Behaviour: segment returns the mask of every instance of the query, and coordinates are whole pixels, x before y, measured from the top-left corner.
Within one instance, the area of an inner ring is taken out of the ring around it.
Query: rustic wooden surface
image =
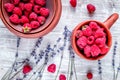
[[[69,0],[62,0],[62,14],[59,22],[55,29],[52,32],[45,36],[46,38],[46,40],[53,41],[52,38],[52,37],[59,36],[57,35],[61,36],[61,32],[63,31],[64,26],[67,26],[69,30],[71,30],[72,31],[76,25],[85,20],[92,19],[94,19],[103,22],[113,13],[116,12],[119,14],[120,14],[120,0],[78,0],[77,6],[76,9],[72,8],[69,3]],[[17,36],[16,36],[8,30],[2,22],[0,19],[0,80],[2,77],[11,66],[15,58],[16,46]],[[93,80],[100,80],[100,78],[98,72],[98,62],[96,61],[87,61],[80,58],[76,55],[75,61],[76,65],[77,72],[78,78],[79,80],[83,80],[87,79],[85,77],[87,71],[90,70],[93,72],[94,76]],[[106,57],[101,60],[102,62],[102,79],[105,80],[113,80],[113,73],[112,62],[113,46],[112,47],[109,53]],[[115,67],[116,73],[117,71],[117,67],[119,66],[120,58],[120,35],[120,18],[119,18],[116,23],[112,26],[110,30],[112,34],[113,38],[113,42],[112,45],[116,41],[118,42],[118,46],[116,54],[115,63],[116,64]],[[29,55],[30,52],[33,47],[35,42],[38,39],[28,39],[22,38],[21,40],[21,44],[19,49],[19,53],[21,56],[21,58],[23,58]],[[86,9],[86,5],[89,3],[91,3],[95,5],[96,6],[96,10],[94,14],[93,15],[89,15]],[[65,60],[66,61],[68,60],[67,55],[66,53]],[[120,75],[119,73],[118,80],[120,80]],[[65,72],[65,69],[63,69],[63,72]],[[49,78],[51,76],[47,77]],[[52,80],[51,79],[47,79],[50,80]]]

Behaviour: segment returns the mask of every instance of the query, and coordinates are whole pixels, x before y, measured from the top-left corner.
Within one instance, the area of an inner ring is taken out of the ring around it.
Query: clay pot
[[[82,58],[84,59],[91,60],[98,60],[104,57],[107,53],[103,55],[101,55],[97,57],[86,57],[83,52],[81,52],[76,43],[76,39],[75,34],[76,36],[76,31],[78,30],[84,25],[88,24],[92,21],[96,22],[100,27],[104,28],[105,31],[107,35],[107,46],[109,47],[109,51],[110,50],[112,42],[112,38],[109,28],[110,30],[110,28],[118,18],[119,17],[117,13],[112,14],[105,22],[102,22],[94,20],[88,20],[81,23],[76,26],[72,33],[71,40],[72,47],[77,55]]]
[[[4,4],[8,2],[10,2],[10,0],[0,0],[0,15],[3,22],[10,31],[16,35],[20,37],[29,38],[34,38],[41,37],[53,30],[53,29],[57,24],[60,18],[61,14],[62,7],[61,4],[61,0],[46,0],[47,2],[46,3],[46,7],[50,10],[50,14],[45,23],[45,24],[40,27],[40,28],[33,30],[29,33],[23,33],[21,29],[22,26],[20,25],[16,25],[12,24],[9,20],[9,16],[4,7]]]

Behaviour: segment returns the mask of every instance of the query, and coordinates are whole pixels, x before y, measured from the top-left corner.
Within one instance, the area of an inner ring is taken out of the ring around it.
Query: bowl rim
[[[104,23],[101,22],[96,20],[87,20],[85,21],[84,21],[80,23],[76,26],[72,32],[71,37],[71,45],[75,53],[80,57],[87,60],[93,60],[91,61],[95,60],[99,60],[106,56],[110,50],[110,49],[112,45],[112,36],[109,29],[106,27],[105,27]],[[85,56],[85,55],[81,53],[77,47],[75,40],[76,38],[75,37],[75,33],[80,27],[81,26],[87,23],[92,22],[92,21],[95,22],[100,23],[98,24],[102,25],[103,28],[103,25],[106,30],[108,35],[109,33],[109,36],[107,36],[108,40],[109,40],[107,46],[108,44],[109,49],[107,53],[101,56],[94,58],[89,58]]]
[[[52,31],[55,26],[56,26],[59,21],[61,15],[62,9],[61,0],[54,0],[55,2],[56,10],[53,17],[52,21],[48,24],[49,25],[42,30],[34,33],[23,33],[19,31],[14,29],[15,28],[10,27],[8,23],[6,25],[6,21],[3,19],[2,12],[1,10],[3,9],[0,9],[0,12],[1,18],[3,22],[10,31],[20,37],[29,38],[36,38],[41,37],[45,35],[51,31]],[[1,8],[2,4],[0,7]],[[1,1],[2,0],[0,0],[0,1]],[[0,2],[0,4],[1,4],[1,3]],[[56,18],[56,16],[57,16],[57,17]]]

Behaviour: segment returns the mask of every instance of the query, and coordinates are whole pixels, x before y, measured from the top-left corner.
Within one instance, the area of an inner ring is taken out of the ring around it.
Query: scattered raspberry
[[[15,6],[14,5],[10,3],[6,3],[4,6],[7,12],[12,12]]]
[[[41,26],[42,25],[45,23],[46,19],[45,17],[41,16],[40,15],[37,19]]]
[[[35,5],[33,9],[35,13],[40,14],[40,10],[41,6],[37,5]]]
[[[25,16],[22,16],[20,20],[20,23],[24,24],[25,23],[29,23],[29,19]]]
[[[23,66],[23,74],[25,74],[29,73],[32,69],[32,67],[28,64],[27,64]]]
[[[31,21],[30,25],[31,23],[31,28],[34,29],[38,28],[40,25],[38,21]]]
[[[87,56],[85,57],[90,57],[91,55],[91,47],[87,45],[84,49],[84,54]]]
[[[76,38],[81,38],[79,37],[83,36],[83,32],[81,30],[77,30],[76,35],[75,34]]]
[[[95,40],[94,36],[89,36],[87,40],[87,44],[92,45],[93,44]]]
[[[32,20],[37,20],[37,14],[34,12],[33,12],[29,15],[29,19]]]
[[[95,44],[91,46],[91,53],[92,57],[94,57],[98,56],[101,52],[100,48],[96,45]]]
[[[70,3],[72,7],[76,7],[77,3],[77,0],[70,0]]]
[[[87,7],[88,12],[91,13],[95,13],[93,12],[97,9],[96,8],[94,5],[90,4],[88,4]]]
[[[87,45],[87,38],[84,36],[80,37],[77,41],[77,44],[81,50],[82,49]]]
[[[104,32],[103,28],[99,28],[101,29],[98,29],[95,33],[94,37],[97,38],[106,36],[105,32]]]
[[[45,6],[46,2],[46,0],[35,0],[35,3],[41,6]]]
[[[104,47],[106,43],[106,38],[98,38],[95,40],[95,44],[99,46],[100,47]]]
[[[93,75],[90,71],[88,74],[87,72],[87,77],[88,79],[92,79],[93,77]]]
[[[19,7],[23,12],[24,8],[24,3],[22,2],[19,3]]]
[[[92,31],[90,27],[88,26],[86,29],[82,30],[84,36],[91,36],[92,35]]]
[[[40,11],[41,16],[48,17],[49,15],[49,9],[45,8],[41,8]]]
[[[14,14],[12,14],[9,18],[11,22],[15,24],[19,24],[20,20],[19,22],[19,18],[18,15]]]
[[[22,14],[22,12],[20,8],[19,7],[15,7],[13,10],[13,14],[18,14],[16,15],[21,16]]]
[[[31,12],[32,10],[32,5],[33,7],[32,3],[26,3],[24,6],[25,10]]]
[[[48,66],[47,70],[52,73],[54,73],[56,70],[56,65],[54,64],[52,64]]]
[[[109,51],[109,47],[105,45],[105,46],[101,48],[101,54],[105,54]]]
[[[97,31],[95,30],[99,29],[99,27],[97,23],[95,22],[90,22],[89,25],[92,30],[93,31]]]
[[[18,5],[20,2],[20,0],[11,0],[11,1],[14,5]]]
[[[66,80],[66,76],[64,74],[60,74],[59,79],[60,80]]]

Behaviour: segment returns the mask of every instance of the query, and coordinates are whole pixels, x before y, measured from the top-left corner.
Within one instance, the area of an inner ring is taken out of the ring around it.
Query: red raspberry
[[[31,28],[34,29],[38,28],[40,25],[38,21],[31,21],[30,25],[31,23]]]
[[[77,44],[81,50],[82,49],[87,45],[87,38],[84,36],[80,37],[77,41]]]
[[[56,65],[54,64],[52,64],[48,66],[47,70],[52,73],[54,73],[56,70]]]
[[[20,8],[19,7],[15,7],[13,10],[13,14],[18,14],[16,15],[21,16],[22,14],[22,12]]]
[[[98,38],[95,40],[95,44],[99,46],[100,47],[104,47],[106,43],[106,38]]]
[[[91,55],[91,47],[87,45],[84,49],[84,54],[87,56],[85,57],[90,57]]]
[[[35,3],[41,6],[45,6],[46,4],[46,0],[35,0]]]
[[[30,27],[32,26],[28,23],[26,23],[22,26],[24,27],[28,26],[26,27]]]
[[[33,10],[34,10],[35,13],[40,14],[40,10],[41,6],[37,5],[35,5]]]
[[[94,35],[95,38],[105,37],[106,35],[103,28],[101,28],[97,30]]]
[[[87,72],[87,77],[88,79],[92,79],[93,77],[93,75],[90,71],[88,74]]]
[[[104,47],[100,48],[101,50],[101,54],[106,54],[109,50],[109,48],[106,44]]]
[[[14,14],[12,14],[9,18],[11,22],[15,24],[19,24],[20,20],[19,22],[19,18],[18,15]]]
[[[92,31],[90,27],[88,26],[87,28],[82,31],[84,36],[91,36],[92,35]]]
[[[22,69],[23,74],[25,74],[29,73],[32,69],[32,67],[28,64],[27,64],[23,66],[23,71]]]
[[[33,7],[32,3],[26,3],[24,6],[25,10],[31,12],[32,11],[32,7]]]
[[[20,20],[20,23],[24,24],[25,23],[29,23],[29,19],[25,16],[23,15]]]
[[[70,0],[70,3],[72,7],[76,7],[77,3],[77,0]]]
[[[20,2],[19,5],[19,7],[23,12],[24,8],[24,3]]]
[[[7,12],[12,12],[15,6],[13,4],[9,3],[5,3],[5,5],[4,6]]]
[[[31,12],[27,11],[24,11],[24,15],[27,17],[29,17],[29,16]]]
[[[37,14],[34,12],[33,12],[29,15],[29,19],[32,20],[37,20]]]
[[[99,27],[97,23],[95,22],[90,22],[89,25],[92,30],[93,31],[97,31],[95,30],[99,29]]]
[[[40,15],[37,19],[41,26],[42,25],[44,24],[46,20],[45,17],[41,16]]]
[[[94,5],[90,4],[88,4],[87,7],[87,9],[89,13],[93,13],[96,9],[96,7]]]
[[[20,2],[20,0],[11,0],[11,3],[15,4],[13,5],[18,5]]]
[[[95,40],[94,36],[89,36],[87,40],[87,42],[89,45],[93,44]]]
[[[96,45],[95,44],[91,46],[91,53],[92,57],[94,57],[98,56],[101,52],[100,48]]]
[[[59,79],[60,80],[66,80],[66,76],[64,74],[60,74]]]
[[[41,16],[48,17],[50,12],[49,9],[45,8],[41,8],[40,11]]]
[[[76,36],[75,34],[76,38],[81,38],[79,37],[83,36],[83,32],[81,30],[77,30],[76,32]]]

